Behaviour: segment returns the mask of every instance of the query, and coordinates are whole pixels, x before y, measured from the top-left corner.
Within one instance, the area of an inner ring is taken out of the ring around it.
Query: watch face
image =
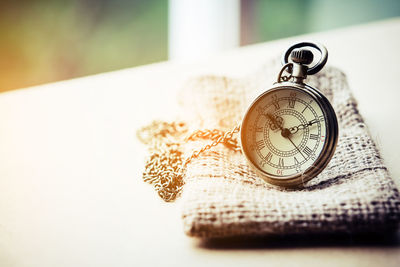
[[[326,163],[321,161],[328,148],[326,144],[330,135],[326,119],[328,114],[316,96],[308,91],[288,86],[284,86],[270,90],[263,94],[252,104],[243,121],[241,133],[243,151],[250,162],[259,172],[273,179],[283,180],[303,175],[312,170],[315,174],[315,169],[321,167],[325,167]]]

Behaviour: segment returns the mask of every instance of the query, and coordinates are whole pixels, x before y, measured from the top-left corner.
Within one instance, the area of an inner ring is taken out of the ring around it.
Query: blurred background
[[[176,60],[192,60],[235,47],[317,31],[321,31],[393,17],[400,16],[400,0],[394,0],[161,0],[17,0],[13,1],[0,1],[0,92],[45,83],[157,62],[169,59]]]

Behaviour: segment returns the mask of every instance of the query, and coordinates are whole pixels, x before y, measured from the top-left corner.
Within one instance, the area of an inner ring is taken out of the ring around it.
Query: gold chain
[[[204,152],[221,143],[230,149],[236,151],[240,151],[237,139],[232,136],[240,131],[240,125],[234,127],[231,131],[225,132],[217,129],[211,130],[197,130],[185,139],[181,137],[187,133],[186,123],[178,123],[174,122],[170,123],[161,121],[154,121],[149,125],[138,130],[137,135],[138,139],[145,144],[149,145],[150,155],[145,165],[145,169],[143,173],[143,180],[148,183],[153,185],[160,197],[167,202],[175,200],[182,190],[184,183],[184,177],[187,165],[194,159],[198,157]],[[195,151],[187,158],[183,160],[182,144],[185,141],[193,141],[199,139],[211,139],[213,142],[204,146],[200,149]]]

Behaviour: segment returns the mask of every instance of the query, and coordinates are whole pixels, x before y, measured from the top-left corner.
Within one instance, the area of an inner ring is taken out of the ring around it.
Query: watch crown
[[[313,59],[313,54],[310,50],[306,49],[294,49],[291,53],[291,58],[293,62],[304,65],[304,64],[306,65],[312,63]]]

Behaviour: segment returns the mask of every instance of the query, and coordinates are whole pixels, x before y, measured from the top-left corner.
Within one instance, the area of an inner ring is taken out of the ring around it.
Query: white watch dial
[[[322,152],[326,141],[326,124],[323,110],[314,97],[306,92],[299,90],[286,88],[284,89],[274,90],[258,98],[246,115],[246,123],[242,135],[242,142],[245,142],[247,156],[254,166],[266,174],[282,178],[300,174],[312,167]]]

